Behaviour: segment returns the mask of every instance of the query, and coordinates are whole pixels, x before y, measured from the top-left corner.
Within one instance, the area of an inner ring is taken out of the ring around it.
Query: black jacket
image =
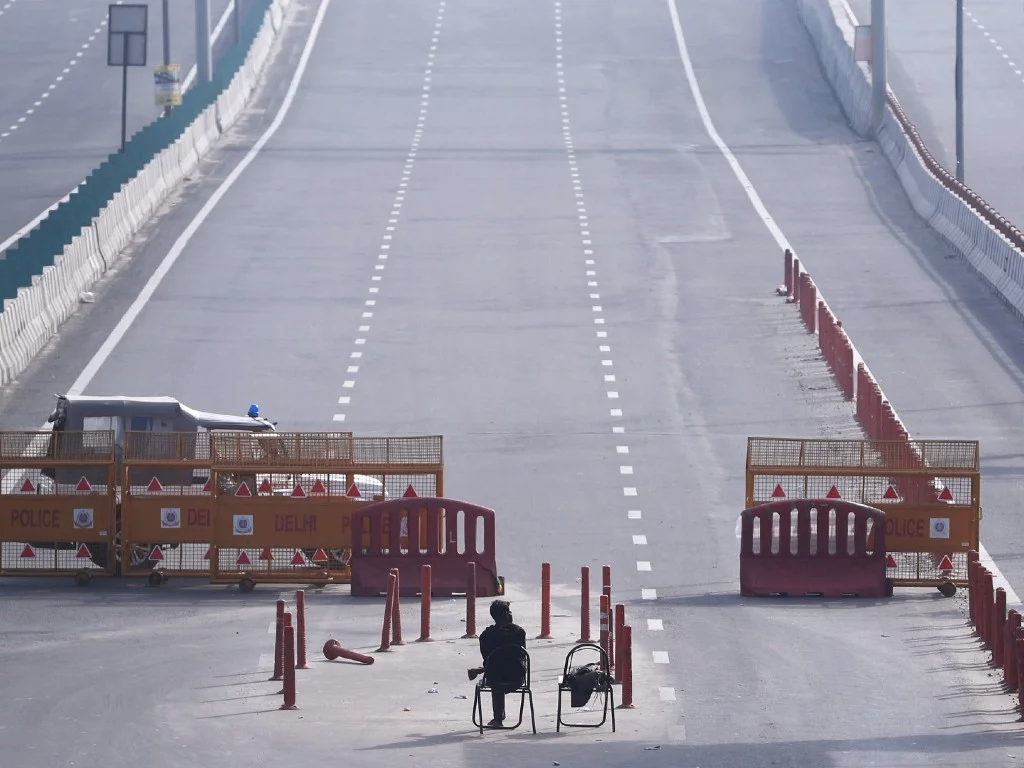
[[[493,679],[516,684],[521,684],[525,681],[526,663],[523,655],[514,653],[516,647],[526,648],[526,631],[515,623],[501,625],[489,625],[481,634],[479,640],[481,654],[485,661],[490,654],[499,648],[508,649],[508,653],[500,653],[492,661],[488,674]]]

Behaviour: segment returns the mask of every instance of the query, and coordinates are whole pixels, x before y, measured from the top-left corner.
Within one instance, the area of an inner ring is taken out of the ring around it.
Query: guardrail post
[[[430,564],[421,566],[421,632],[418,642],[431,642],[430,633],[431,605],[432,593],[432,572]]]
[[[551,577],[551,568],[550,563],[542,562],[541,587],[541,629],[540,634],[537,639],[551,639],[550,625]]]
[[[274,664],[274,670],[270,681],[279,681],[283,679],[283,663],[284,659],[283,636],[283,618],[285,611],[285,601],[278,599],[276,605],[276,624],[275,641]]]
[[[590,602],[590,571],[589,566],[581,566],[581,627],[580,642],[590,642],[591,638]]]

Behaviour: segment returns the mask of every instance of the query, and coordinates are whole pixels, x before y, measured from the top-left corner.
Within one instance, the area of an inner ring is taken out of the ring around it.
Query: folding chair
[[[516,729],[522,724],[526,702],[528,696],[531,713],[532,732],[537,733],[531,686],[531,664],[530,657],[526,649],[520,646],[497,647],[484,661],[484,670],[476,686],[473,710],[473,724],[479,728],[482,735],[485,725],[482,698],[483,693],[492,691],[495,686],[504,687],[507,695],[521,694],[519,717],[515,725],[507,726],[503,725],[499,729],[508,730]],[[525,676],[522,681],[516,679],[503,681],[494,671],[511,662],[517,663],[521,661],[525,664]]]
[[[560,731],[561,726],[587,728],[595,728],[603,726],[608,717],[610,704],[612,731],[615,732],[615,707],[613,683],[613,679],[608,671],[610,667],[607,652],[599,644],[587,642],[578,644],[570,650],[566,657],[562,674],[558,679],[558,699],[556,731]],[[596,694],[603,694],[603,708],[602,719],[597,723],[572,723],[562,720],[562,698],[564,693],[572,694],[573,689],[570,676],[570,670],[574,667],[573,662],[574,656],[584,650],[597,651],[599,664],[597,681],[591,694],[591,698]]]

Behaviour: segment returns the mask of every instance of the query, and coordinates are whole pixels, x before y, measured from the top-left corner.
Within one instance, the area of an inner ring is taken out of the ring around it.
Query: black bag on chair
[[[601,671],[599,663],[593,663],[574,668],[570,671],[567,682],[571,689],[570,703],[573,708],[580,708],[586,705],[592,697],[595,689],[601,681],[610,682],[610,676]]]

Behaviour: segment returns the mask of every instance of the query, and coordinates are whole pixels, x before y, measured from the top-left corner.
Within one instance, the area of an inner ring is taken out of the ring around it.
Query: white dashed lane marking
[[[971,11],[964,9],[964,17],[972,22],[975,26],[994,47],[1016,76],[1020,77],[1024,83],[1024,72],[1018,67],[1017,63],[1010,58],[1009,54],[1005,53],[1003,47]]]
[[[418,118],[409,150],[398,185],[377,257],[377,262],[368,289],[368,295],[375,296],[379,294],[385,273],[393,239],[398,226],[408,187],[421,141],[429,107],[429,95],[437,47],[443,25],[446,0],[441,0],[435,22],[424,77]],[[354,346],[358,348],[350,352],[350,360],[361,360],[372,325],[365,323],[358,326]],[[377,303],[376,298],[367,298],[364,302],[364,310],[360,316],[364,321],[373,319]],[[349,394],[338,398],[337,405],[351,406],[352,399]],[[347,379],[341,384],[344,390],[355,389],[356,379]],[[333,416],[333,422],[346,422],[346,413],[339,410]],[[361,368],[358,364],[347,366],[347,374],[357,374]]]
[[[26,109],[24,114],[8,127],[0,132],[0,142],[14,133],[25,123],[26,119],[36,111],[71,71],[72,67],[76,66],[78,62],[107,24],[107,20],[105,17],[66,65],[55,79],[30,107]],[[0,15],[9,8],[17,0],[10,0],[6,4],[0,7]],[[115,0],[115,4],[121,5],[124,0]]]
[[[584,276],[594,325],[599,327],[596,331],[602,381],[607,384],[616,382],[615,366],[611,345],[606,341],[609,337],[604,308],[601,298],[594,244],[572,132],[563,59],[562,9],[560,0],[555,1],[556,69],[563,136],[579,223]],[[675,692],[673,688],[658,687],[661,701],[675,701]],[[652,651],[652,657],[655,664],[669,664],[669,658],[666,651]],[[637,572],[647,573],[652,571],[652,563],[647,560],[636,560]],[[631,455],[630,445],[620,442],[615,445],[616,456]],[[621,464],[618,469],[621,476],[635,476],[634,464]],[[642,600],[657,600],[657,591],[652,588],[641,588]],[[632,534],[633,546],[647,546],[647,537],[643,533]],[[623,486],[623,497],[638,497],[637,485]],[[655,632],[663,629],[661,619],[648,619],[647,628]],[[606,399],[618,401],[622,399],[619,389],[606,389]],[[629,509],[626,514],[629,520],[642,520],[640,509]],[[611,408],[608,415],[615,420],[623,417],[623,408]],[[612,425],[612,435],[625,435],[625,426]]]

